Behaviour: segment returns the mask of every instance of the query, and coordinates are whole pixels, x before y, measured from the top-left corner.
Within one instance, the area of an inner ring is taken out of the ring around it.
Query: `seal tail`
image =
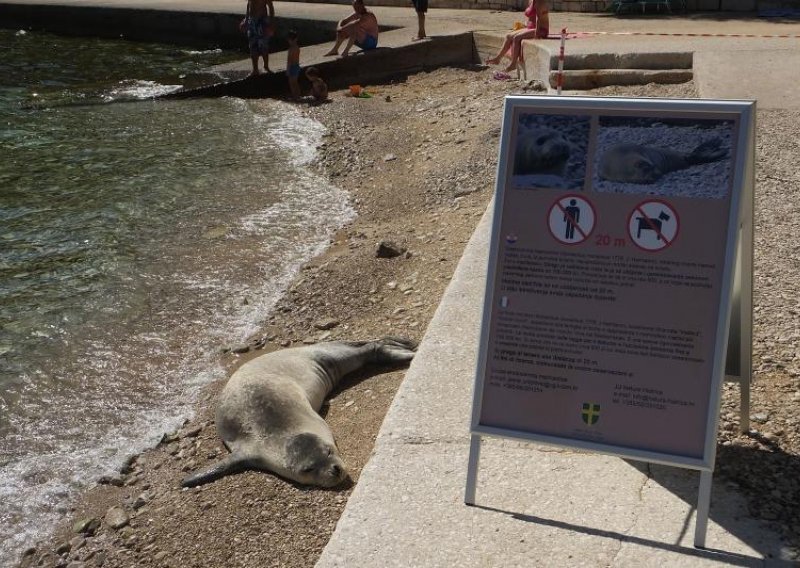
[[[181,483],[182,487],[193,487],[214,481],[222,477],[245,470],[251,467],[251,460],[245,455],[238,453],[233,453],[211,466],[187,477]]]
[[[718,137],[699,144],[685,159],[691,165],[713,162],[726,157],[728,153],[727,149],[722,147],[722,140]]]

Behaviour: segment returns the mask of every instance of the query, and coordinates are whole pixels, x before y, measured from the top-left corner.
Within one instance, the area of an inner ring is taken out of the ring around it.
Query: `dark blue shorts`
[[[287,76],[292,77],[299,77],[301,71],[301,67],[299,63],[293,63],[287,68],[286,72]]]
[[[377,48],[378,42],[378,38],[373,36],[367,35],[362,42],[355,42],[356,46],[360,48],[365,51],[370,50]]]

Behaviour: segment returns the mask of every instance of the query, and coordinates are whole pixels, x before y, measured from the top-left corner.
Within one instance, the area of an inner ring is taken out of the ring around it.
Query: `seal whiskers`
[[[186,487],[196,486],[245,469],[255,469],[269,471],[303,484],[331,487],[338,485],[347,477],[346,469],[338,453],[333,436],[327,424],[318,413],[326,397],[344,376],[371,364],[394,365],[406,363],[413,358],[416,345],[408,339],[388,337],[377,341],[361,342],[331,342],[282,350],[263,355],[244,364],[233,374],[221,393],[216,413],[216,425],[219,434],[231,454],[215,464],[184,479],[182,485]]]

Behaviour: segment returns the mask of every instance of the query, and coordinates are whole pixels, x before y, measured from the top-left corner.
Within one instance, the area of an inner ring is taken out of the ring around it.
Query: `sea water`
[[[192,51],[168,46],[73,38],[0,30],[0,531],[0,566],[13,565],[22,549],[44,535],[67,510],[76,493],[101,475],[113,472],[130,455],[150,445],[188,416],[199,387],[224,375],[219,362],[219,346],[242,341],[256,331],[301,264],[325,248],[331,233],[353,215],[344,194],[307,169],[324,130],[288,104],[227,98],[183,101],[157,101],[152,96],[177,88],[200,69],[238,55],[216,51]]]

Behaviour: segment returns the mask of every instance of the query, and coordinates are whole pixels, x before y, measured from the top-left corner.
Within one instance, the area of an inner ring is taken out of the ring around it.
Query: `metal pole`
[[[745,189],[740,244],[741,273],[740,316],[741,327],[740,336],[741,340],[740,355],[740,430],[743,433],[750,431],[750,392],[752,380],[753,311],[754,221],[755,154],[755,131],[753,127],[748,135],[750,145],[746,172]]]
[[[557,89],[557,94],[560,95],[562,94],[563,79],[564,57],[565,50],[566,28],[562,28],[561,33],[561,40],[558,61]]]
[[[479,435],[473,434],[471,436],[469,454],[465,496],[464,500],[467,505],[475,505],[476,486],[478,468],[480,453],[480,449],[481,439]]]
[[[696,514],[696,522],[694,544],[695,548],[704,548],[705,546],[710,507],[710,503],[712,483],[712,471],[701,471],[700,481]]]

